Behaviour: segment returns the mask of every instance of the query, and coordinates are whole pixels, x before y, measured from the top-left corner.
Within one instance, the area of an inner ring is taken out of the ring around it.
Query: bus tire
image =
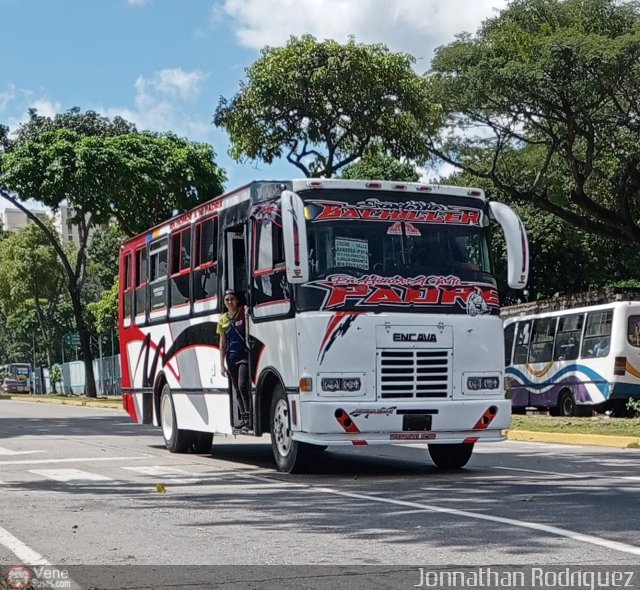
[[[569,390],[565,390],[560,393],[554,413],[550,412],[551,415],[565,417],[576,416],[576,410],[577,406],[573,395]]]
[[[428,444],[429,453],[433,462],[439,469],[448,470],[459,469],[465,466],[471,457],[475,445],[471,443],[460,443],[458,444]]]
[[[204,432],[196,431],[192,431],[193,444],[193,452],[196,454],[206,454],[211,452],[211,450],[213,439],[213,433]]]
[[[270,411],[270,430],[272,450],[277,468],[280,472],[291,473],[302,471],[307,451],[305,446],[293,440],[290,421],[290,411],[287,397],[284,389],[281,384],[277,384],[273,392]]]
[[[165,384],[162,389],[160,403],[160,423],[166,447],[171,453],[186,453],[192,447],[194,439],[194,432],[187,430],[181,430],[177,428],[177,424],[174,406],[169,385]]]

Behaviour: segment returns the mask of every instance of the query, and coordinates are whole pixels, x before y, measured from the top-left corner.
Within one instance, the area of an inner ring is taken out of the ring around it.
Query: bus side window
[[[610,342],[613,310],[607,310],[603,311],[593,312],[587,314],[582,350],[582,358],[588,358],[603,357],[608,355]]]
[[[555,344],[553,360],[559,361],[568,360],[576,360],[579,356],[582,331],[584,317],[583,313],[575,315],[560,317],[558,321],[558,327]]]
[[[521,364],[525,364],[527,361],[531,324],[531,320],[528,320],[516,323],[516,339],[513,356],[513,365]]]
[[[146,311],[147,285],[147,249],[145,245],[136,250],[135,259],[135,268],[134,272],[135,276],[134,284],[135,292],[135,297],[134,310],[136,318],[136,322],[139,323],[145,319]]]
[[[290,312],[291,306],[285,271],[284,244],[283,231],[276,209],[271,208],[270,215],[254,216],[252,220],[252,229],[253,251],[251,289],[252,287],[252,313],[255,318],[266,318],[285,315]]]
[[[628,343],[635,347],[640,347],[640,316],[638,315],[628,317]]]
[[[132,256],[131,252],[127,252],[124,256],[123,281],[122,288],[121,290],[123,299],[122,305],[123,313],[123,319],[131,319],[133,311],[133,300],[132,277]]]
[[[170,279],[170,303],[171,307],[182,306],[190,302],[190,278],[191,256],[191,229],[187,228],[174,233],[171,238]]]
[[[512,353],[515,331],[516,324],[512,323],[506,327],[504,331],[505,349],[505,367],[511,364],[512,357]]]
[[[528,363],[533,363],[548,362],[552,360],[553,346],[556,325],[557,321],[556,318],[541,318],[534,321],[531,342],[529,349]]]
[[[194,301],[201,301],[215,298],[217,293],[217,279],[218,271],[217,267],[218,249],[218,217],[214,217],[198,222],[195,227],[194,256]]]

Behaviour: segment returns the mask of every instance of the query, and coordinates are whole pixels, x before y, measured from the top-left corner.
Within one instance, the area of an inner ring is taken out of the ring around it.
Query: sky
[[[245,76],[245,69],[258,59],[263,46],[284,46],[291,35],[313,34],[318,40],[330,38],[343,43],[353,34],[357,42],[386,44],[391,51],[407,52],[416,57],[416,72],[427,72],[435,47],[451,42],[462,31],[474,33],[483,20],[506,6],[506,0],[0,0],[0,21],[2,25],[2,47],[0,51],[0,122],[13,130],[27,119],[28,108],[36,108],[40,114],[52,116],[75,106],[111,117],[119,115],[136,124],[139,130],[172,131],[191,140],[211,143],[216,153],[216,162],[226,170],[228,191],[256,179],[297,178],[301,173],[285,160],[269,166],[259,162],[238,163],[228,156],[229,143],[225,132],[212,126],[213,115],[220,97],[232,98]]]

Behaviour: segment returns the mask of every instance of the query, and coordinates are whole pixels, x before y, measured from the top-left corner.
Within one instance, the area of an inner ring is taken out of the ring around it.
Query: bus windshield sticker
[[[361,239],[342,237],[335,237],[335,266],[351,267],[365,270],[369,270],[369,258],[368,241],[365,239]]]
[[[431,202],[414,201],[402,202],[381,202],[376,199],[369,199],[355,204],[342,202],[315,200],[308,201],[306,210],[312,222],[355,220],[386,222],[395,222],[402,221],[414,223],[423,223],[443,225],[483,226],[483,213],[480,209],[457,206],[448,206]]]

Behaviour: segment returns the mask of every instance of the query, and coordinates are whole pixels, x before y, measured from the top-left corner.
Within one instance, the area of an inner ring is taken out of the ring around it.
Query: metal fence
[[[121,383],[120,354],[113,356],[103,357],[92,361],[98,396],[121,396]],[[72,361],[61,364],[63,382],[57,385],[58,392],[70,395],[83,395],[85,391],[85,374],[84,361]],[[36,370],[34,375],[35,379],[35,394],[51,393],[53,389],[50,381],[50,371],[45,368]]]

